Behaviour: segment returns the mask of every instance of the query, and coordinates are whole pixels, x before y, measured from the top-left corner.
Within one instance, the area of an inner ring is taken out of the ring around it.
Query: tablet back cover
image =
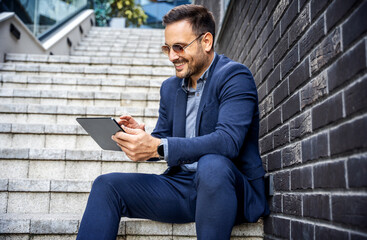
[[[111,138],[112,135],[119,131],[122,131],[121,127],[117,124],[113,118],[76,118],[77,121],[86,131],[102,149],[107,150],[122,151],[120,147]]]

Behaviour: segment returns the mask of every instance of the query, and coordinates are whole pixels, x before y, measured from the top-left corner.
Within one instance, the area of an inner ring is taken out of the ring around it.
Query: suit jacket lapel
[[[203,110],[204,109],[207,102],[209,88],[210,88],[209,86],[211,82],[211,79],[217,63],[219,59],[219,57],[216,53],[214,61],[212,65],[206,81],[202,95],[200,102],[196,120],[196,124],[195,135],[198,136],[199,136],[199,129],[201,121],[201,118]]]
[[[173,136],[176,137],[185,137],[186,117],[187,98],[187,94],[185,93],[181,87],[180,86],[178,90],[177,90],[175,106],[174,110],[173,123]]]

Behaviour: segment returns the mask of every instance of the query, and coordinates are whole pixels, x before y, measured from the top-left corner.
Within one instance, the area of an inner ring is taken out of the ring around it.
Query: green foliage
[[[97,25],[98,26],[107,26],[109,21],[113,17],[125,17],[127,26],[133,25],[139,27],[146,22],[147,16],[140,5],[136,5],[134,0],[94,0],[94,7]]]

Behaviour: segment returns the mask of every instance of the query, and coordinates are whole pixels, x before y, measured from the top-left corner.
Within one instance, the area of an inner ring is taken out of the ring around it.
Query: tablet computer
[[[105,150],[122,151],[120,147],[110,137],[119,131],[124,131],[117,122],[116,120],[110,117],[101,117],[99,118],[76,118],[76,120],[94,140],[101,148]]]

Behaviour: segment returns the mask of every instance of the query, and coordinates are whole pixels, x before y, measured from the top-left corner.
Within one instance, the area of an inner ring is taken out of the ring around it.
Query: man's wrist
[[[160,161],[161,160],[164,160],[165,158],[165,151],[163,142],[161,139],[160,143],[157,148],[157,152],[159,156]]]
[[[153,154],[152,158],[159,158],[159,155],[157,150],[159,146],[161,143],[161,139],[157,138],[154,138],[153,149]]]

